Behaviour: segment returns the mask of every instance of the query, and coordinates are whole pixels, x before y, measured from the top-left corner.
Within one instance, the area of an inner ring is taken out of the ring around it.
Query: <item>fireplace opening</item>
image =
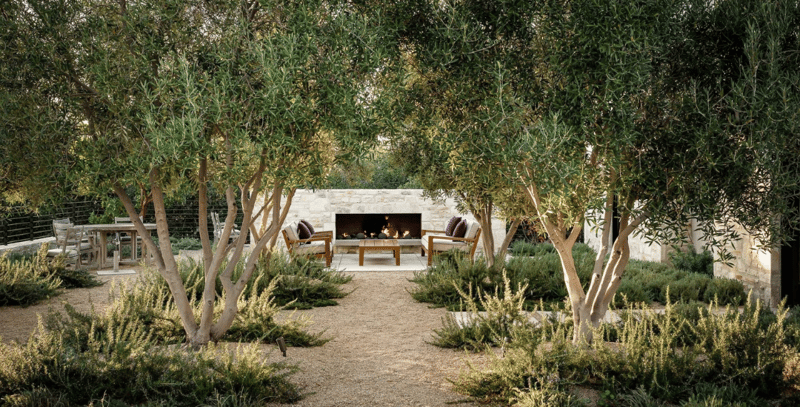
[[[413,239],[411,238],[421,238],[421,214],[394,214],[336,214],[336,232],[337,239],[382,238]]]

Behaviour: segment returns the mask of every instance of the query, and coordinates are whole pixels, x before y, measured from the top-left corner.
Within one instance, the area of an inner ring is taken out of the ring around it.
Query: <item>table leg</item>
[[[401,249],[397,248],[393,250],[395,256],[396,262],[396,266],[400,266],[400,250]]]
[[[137,240],[137,235],[136,230],[134,230],[130,232],[129,233],[131,237],[131,249],[132,251],[131,256],[131,260],[135,262],[137,259],[137,251],[138,247]]]
[[[365,251],[363,247],[360,247],[359,250],[359,266],[363,266],[364,260],[364,251]]]
[[[105,268],[105,264],[107,256],[107,232],[102,230],[98,231],[99,237],[100,243],[99,241],[100,247],[100,258],[98,261],[98,265],[99,269]]]

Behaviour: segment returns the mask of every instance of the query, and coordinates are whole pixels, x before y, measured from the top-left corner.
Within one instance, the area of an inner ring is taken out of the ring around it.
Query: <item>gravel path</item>
[[[290,348],[285,359],[276,351],[270,356],[270,360],[284,360],[299,364],[302,371],[293,377],[310,394],[297,406],[437,406],[452,405],[473,406],[465,396],[453,393],[449,379],[455,379],[459,372],[467,369],[467,358],[477,361],[478,356],[435,347],[427,343],[431,338],[433,329],[441,327],[441,319],[447,312],[443,309],[431,309],[413,300],[406,290],[414,285],[407,280],[414,275],[410,272],[355,272],[353,281],[344,287],[355,291],[340,301],[340,305],[304,311],[314,322],[310,330],[323,329],[334,339],[322,347],[312,348]]]
[[[303,386],[307,396],[296,406],[474,406],[466,397],[453,392],[450,381],[468,369],[468,360],[481,363],[481,355],[473,355],[435,347],[427,343],[432,337],[433,329],[441,327],[441,319],[447,312],[443,309],[431,309],[413,300],[406,290],[414,286],[407,280],[413,276],[413,272],[353,272],[354,279],[344,287],[353,292],[339,301],[340,305],[296,312],[295,317],[306,313],[314,323],[307,328],[312,332],[325,331],[326,336],[334,338],[322,347],[308,348],[288,348],[287,357],[283,358],[275,346],[268,345],[267,359],[273,361],[284,361],[298,365],[302,370],[291,377],[293,381]],[[0,307],[0,337],[5,344],[13,341],[24,342],[36,327],[38,314],[45,314],[50,308],[61,309],[66,301],[85,313],[93,307],[99,311],[107,305],[110,283],[97,288],[68,290],[63,294],[39,305],[28,307]],[[129,280],[137,276],[99,277],[106,282]]]

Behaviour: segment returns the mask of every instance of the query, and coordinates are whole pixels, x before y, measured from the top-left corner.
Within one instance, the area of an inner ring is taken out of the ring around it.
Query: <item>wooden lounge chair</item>
[[[471,221],[464,219],[464,233],[463,237],[457,236],[450,236],[443,230],[427,230],[423,229],[421,232],[421,256],[429,255],[427,265],[431,267],[433,254],[444,252],[455,249],[467,253],[471,261],[474,261],[474,256],[481,233],[481,226],[475,221]]]
[[[330,267],[332,259],[332,241],[333,233],[329,231],[325,232],[318,232],[305,239],[300,239],[298,232],[298,223],[294,222],[283,228],[282,233],[291,256],[300,255],[311,255],[325,259],[326,267]]]

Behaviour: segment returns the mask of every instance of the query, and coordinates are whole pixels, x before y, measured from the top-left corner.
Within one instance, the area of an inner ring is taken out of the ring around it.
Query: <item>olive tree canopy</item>
[[[350,2],[324,1],[301,2],[232,0],[191,2],[166,0],[148,2],[98,0],[80,1],[12,0],[1,5],[3,43],[1,121],[14,123],[13,131],[2,136],[30,140],[57,140],[57,152],[36,148],[25,158],[46,172],[64,174],[79,193],[103,195],[112,191],[122,200],[173,293],[189,343],[197,346],[221,337],[234,320],[239,295],[253,272],[258,256],[246,256],[245,247],[252,228],[251,248],[254,254],[274,243],[296,186],[316,183],[339,156],[362,153],[376,140],[380,99],[374,93],[389,70],[384,58],[392,42],[378,30],[390,27],[380,23],[380,9]],[[164,207],[164,195],[189,187],[200,199],[199,219],[207,283],[199,305],[188,299],[169,245],[169,229]],[[207,195],[210,187],[225,194],[228,205],[226,227],[219,247],[212,247],[207,230]],[[152,197],[159,241],[157,248],[136,217],[138,211],[125,189],[139,187]],[[259,196],[263,194],[269,221],[262,230],[253,226]],[[238,212],[243,214],[241,238],[225,245]],[[224,296],[215,301],[215,280],[221,280]],[[240,259],[246,259],[244,271],[235,278],[233,272]],[[54,158],[68,153],[70,166]]]
[[[526,2],[510,1],[416,2],[410,9],[408,64],[422,78],[413,82],[412,93],[428,103],[417,103],[415,114],[425,118],[413,124],[423,129],[411,138],[437,146],[443,152],[435,158],[460,179],[490,179],[492,185],[513,184],[530,204],[561,258],[575,323],[575,341],[592,340],[591,328],[599,324],[616,292],[629,257],[628,238],[635,232],[661,242],[679,240],[690,218],[700,220],[707,239],[720,248],[737,236],[730,224],[739,224],[766,244],[779,243],[800,220],[789,202],[798,197],[800,88],[798,27],[800,19],[797,1],[753,1],[657,0],[634,2],[611,2],[600,0],[545,0]],[[590,282],[579,282],[571,251],[586,223],[601,229],[604,237]],[[615,205],[619,214],[620,235],[608,245]]]

